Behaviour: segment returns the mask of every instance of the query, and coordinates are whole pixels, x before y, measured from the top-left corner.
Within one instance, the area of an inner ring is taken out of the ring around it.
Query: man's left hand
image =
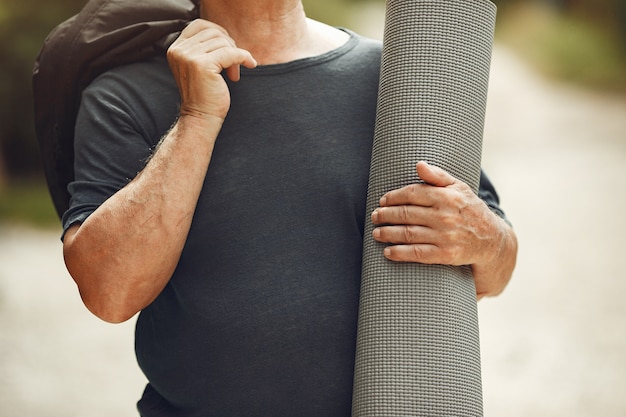
[[[415,169],[425,184],[414,184],[388,192],[380,199],[380,206],[372,214],[372,221],[377,226],[372,233],[377,241],[392,244],[384,249],[384,256],[393,261],[416,262],[427,264],[472,265],[478,297],[499,294],[507,284],[514,268],[517,249],[515,234],[505,221],[492,212],[488,207],[468,186],[439,168],[420,161]]]

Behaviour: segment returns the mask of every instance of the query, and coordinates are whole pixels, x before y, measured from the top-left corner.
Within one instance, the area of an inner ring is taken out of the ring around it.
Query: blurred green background
[[[58,222],[47,193],[33,127],[31,88],[31,71],[34,60],[46,36],[58,23],[76,13],[84,5],[84,0],[50,0],[46,2],[30,0],[0,0],[0,95],[2,99],[0,106],[0,222],[21,222],[41,227],[58,227]],[[497,35],[498,41],[507,44],[546,76],[587,87],[617,94],[626,94],[626,0],[498,0],[499,12]],[[306,0],[305,5],[310,16],[337,26],[349,26],[347,18],[355,7],[365,7],[367,1],[380,3],[384,0]]]

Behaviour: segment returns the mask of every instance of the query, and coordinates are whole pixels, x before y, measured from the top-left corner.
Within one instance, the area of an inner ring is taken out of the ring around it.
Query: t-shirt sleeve
[[[63,216],[63,236],[71,225],[83,222],[104,202],[127,184],[142,170],[161,137],[174,120],[177,109],[177,97],[162,93],[164,87],[163,83],[153,88],[162,90],[155,95],[145,89],[159,83],[149,82],[148,78],[155,78],[159,75],[144,74],[146,66],[138,65],[105,73],[92,82],[83,92],[80,107],[76,121],[74,143],[74,180],[69,184],[70,206]],[[165,110],[161,109],[161,117],[156,117],[153,110],[165,105]]]
[[[490,209],[493,212],[504,220],[510,225],[512,224],[507,217],[504,211],[500,206],[500,200],[495,188],[491,181],[485,172],[481,169],[480,181],[478,195]]]

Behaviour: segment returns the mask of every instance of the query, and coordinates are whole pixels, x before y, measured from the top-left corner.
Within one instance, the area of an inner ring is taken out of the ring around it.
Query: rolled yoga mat
[[[422,159],[444,169],[477,191],[479,183],[484,120],[496,9],[489,0],[388,0],[387,4],[378,105],[368,193],[367,216],[377,207],[380,197],[388,191],[419,181],[415,172],[415,164]],[[372,223],[366,222],[353,399],[353,417],[412,416],[483,416],[479,335],[475,289],[471,268],[391,262],[382,257],[384,245],[372,240]]]

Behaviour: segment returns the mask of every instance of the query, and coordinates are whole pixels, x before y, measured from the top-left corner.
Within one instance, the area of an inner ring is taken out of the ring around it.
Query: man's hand
[[[205,20],[197,19],[187,26],[176,41],[169,48],[167,54],[168,61],[177,83],[181,97],[181,116],[189,115],[197,117],[216,117],[224,120],[230,106],[230,96],[227,85],[221,74],[224,69],[230,81],[238,81],[240,77],[240,65],[253,69],[257,64],[249,52],[236,46],[235,42],[221,26]]]
[[[413,184],[387,193],[380,199],[380,206],[372,214],[372,222],[377,225],[372,234],[377,241],[393,244],[385,248],[384,254],[389,260],[431,264],[472,265],[478,297],[499,294],[509,281],[515,263],[517,244],[513,231],[503,220],[493,213],[481,199],[464,183],[456,179],[442,169],[420,162],[415,169],[425,184]]]

